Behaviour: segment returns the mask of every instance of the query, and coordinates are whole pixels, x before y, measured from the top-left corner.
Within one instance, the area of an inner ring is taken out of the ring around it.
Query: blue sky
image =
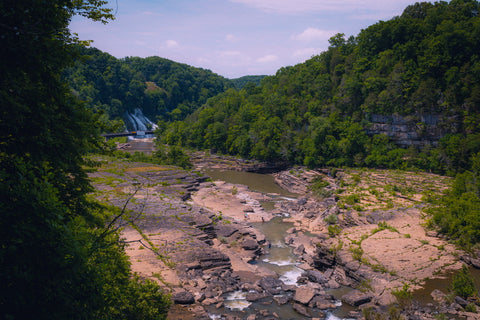
[[[234,78],[246,75],[273,74],[280,68],[301,63],[312,56],[326,50],[329,38],[339,32],[347,36],[356,35],[364,28],[381,20],[387,20],[402,13],[405,7],[416,2],[408,0],[366,0],[362,1],[350,0],[109,0],[109,7],[114,9],[116,19],[105,25],[78,17],[74,18],[70,26],[72,32],[78,33],[81,40],[93,40],[93,46],[118,58],[129,56],[137,56],[141,57],[158,56],[197,67],[205,68],[228,78]]]

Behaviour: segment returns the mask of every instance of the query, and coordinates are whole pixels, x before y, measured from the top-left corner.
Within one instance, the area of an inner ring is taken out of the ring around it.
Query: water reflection
[[[205,169],[204,172],[214,180],[219,180],[227,182],[236,184],[240,184],[248,186],[252,191],[260,192],[266,194],[275,194],[292,199],[296,198],[298,195],[289,192],[284,189],[282,189],[279,185],[275,183],[275,179],[272,175],[247,172],[242,172],[229,170],[209,169]]]

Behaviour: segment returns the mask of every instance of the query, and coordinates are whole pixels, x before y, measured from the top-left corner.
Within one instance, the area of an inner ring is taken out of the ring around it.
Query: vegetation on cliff
[[[116,230],[104,227],[113,214],[89,199],[88,193],[92,191],[85,172],[83,156],[97,144],[99,129],[96,125],[98,118],[90,112],[70,93],[70,88],[59,78],[62,72],[78,54],[75,46],[80,42],[67,29],[72,16],[77,15],[104,22],[112,19],[111,10],[103,7],[107,1],[93,0],[73,1],[69,0],[45,1],[23,1],[5,0],[0,5],[0,49],[0,238],[0,281],[2,285],[0,296],[0,319],[164,319],[169,303],[168,298],[161,293],[157,284],[132,277],[128,261]]]
[[[480,115],[476,107],[480,102],[480,31],[479,2],[470,0],[454,0],[450,2],[417,3],[406,8],[402,15],[387,21],[381,21],[361,31],[356,37],[339,34],[331,38],[328,50],[297,66],[281,68],[275,76],[264,78],[259,86],[247,86],[238,91],[231,89],[211,99],[183,122],[173,122],[161,135],[163,142],[201,149],[212,149],[219,152],[270,161],[281,160],[311,166],[362,166],[404,168],[415,167],[440,173],[461,171],[469,168],[471,155],[480,151]],[[429,126],[432,122],[439,131],[431,143],[424,143],[421,147],[399,148],[389,137],[371,133],[372,119],[385,116],[385,126],[397,116],[414,125],[413,132],[426,141]]]

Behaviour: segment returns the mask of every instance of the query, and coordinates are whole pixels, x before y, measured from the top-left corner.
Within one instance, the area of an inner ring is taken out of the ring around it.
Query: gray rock
[[[310,281],[315,283],[324,284],[328,282],[328,280],[320,271],[314,270],[308,270],[304,272],[303,271],[302,276],[306,276],[308,279]]]
[[[189,292],[185,291],[181,291],[183,292],[176,293],[173,297],[174,303],[177,304],[182,304],[186,305],[188,304],[192,304],[195,302],[195,298],[193,294]]]
[[[475,259],[471,258],[470,261],[470,262],[472,265],[474,267],[478,269],[480,269],[480,259]]]
[[[446,294],[441,291],[437,289],[436,289],[432,291],[430,295],[431,295],[434,301],[438,302],[442,302],[446,301]]]
[[[258,249],[258,245],[257,241],[249,237],[242,241],[242,247],[243,249],[253,251]]]
[[[216,268],[220,268],[231,269],[231,263],[229,257],[222,253],[213,249],[209,248],[201,248],[203,249],[196,250],[192,256],[193,259],[197,261],[200,265],[201,269],[206,270]]]
[[[285,305],[286,304],[291,300],[290,297],[284,295],[280,296],[276,296],[272,298],[277,302],[277,304],[281,305]]]
[[[263,278],[259,281],[259,286],[269,293],[273,295],[279,294],[282,290],[281,287],[282,289],[283,282],[280,280],[272,276],[268,276]]]
[[[225,224],[220,224],[222,223],[215,225],[214,230],[215,228],[215,232],[218,237],[222,237],[226,238],[229,237],[238,231],[238,227],[237,227],[233,225]]]
[[[371,301],[373,297],[373,293],[365,293],[358,290],[354,290],[342,296],[341,300],[350,305],[356,307],[369,302]]]
[[[296,312],[303,316],[311,318],[310,317],[312,316],[310,311],[307,307],[303,305],[298,303],[294,303],[292,307]]]
[[[248,292],[246,296],[246,300],[250,302],[254,302],[271,296],[268,292],[259,293],[257,292]]]
[[[461,297],[457,296],[455,298],[455,302],[460,305],[460,306],[465,307],[469,304],[468,301],[467,301]]]

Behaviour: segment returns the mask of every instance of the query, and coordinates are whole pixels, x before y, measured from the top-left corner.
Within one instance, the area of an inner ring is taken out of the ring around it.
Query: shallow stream
[[[296,285],[297,279],[301,274],[303,270],[297,267],[298,263],[291,247],[286,244],[284,239],[287,234],[287,230],[294,224],[282,221],[289,213],[284,213],[265,223],[253,223],[252,225],[263,233],[271,244],[265,255],[261,256],[255,263],[275,272],[285,284]],[[205,172],[214,180],[219,180],[231,183],[244,185],[248,186],[250,190],[260,192],[271,196],[271,201],[266,201],[262,203],[263,208],[267,211],[273,210],[275,201],[295,200],[298,196],[283,189],[276,184],[273,176],[269,175],[246,172],[230,171],[225,171],[217,169],[210,169]],[[251,303],[245,300],[246,293],[238,292],[234,292],[227,295],[225,302],[226,312],[240,317],[245,317],[260,310],[269,310],[271,313],[276,312],[283,319],[305,319],[305,317],[300,315],[293,310],[291,304],[279,305],[275,302],[268,304],[262,303],[262,301]],[[343,319],[351,309],[347,306],[343,306],[338,299],[338,304],[339,308],[325,312],[328,320]],[[331,290],[327,293],[334,295],[337,299],[348,291],[348,288]],[[314,309],[312,316],[319,315],[319,310]],[[212,319],[219,319],[217,315],[212,314]]]
[[[298,263],[291,247],[285,244],[286,231],[293,225],[282,220],[289,214],[284,213],[265,223],[253,223],[254,227],[260,230],[272,245],[265,255],[260,257],[256,263],[277,273],[284,283],[296,285],[297,279],[303,271],[297,267]],[[295,200],[298,196],[283,189],[276,184],[272,175],[233,171],[225,171],[217,169],[210,169],[205,172],[214,180],[219,180],[236,184],[242,184],[248,186],[250,190],[260,192],[271,196],[271,201],[262,202],[262,205],[266,211],[274,210],[274,202],[281,200]],[[235,292],[226,296],[225,305],[228,309],[221,313],[228,313],[243,317],[259,310],[267,310],[277,313],[283,319],[306,319],[293,310],[290,303],[282,306],[274,302],[266,305],[261,302],[251,303],[245,300],[245,293]],[[414,299],[425,305],[434,301],[430,294],[435,288],[447,293],[452,280],[451,274],[442,279],[432,279],[427,281],[423,289],[414,292]],[[339,298],[352,289],[346,288],[331,289],[326,292],[333,295],[338,299],[338,308],[326,312],[327,320],[345,319],[352,308],[346,305],[342,305]],[[480,288],[480,269],[470,269],[471,273],[475,279],[476,288]],[[212,314],[212,319],[220,319],[217,315]],[[318,315],[318,310],[314,310],[312,316]]]

